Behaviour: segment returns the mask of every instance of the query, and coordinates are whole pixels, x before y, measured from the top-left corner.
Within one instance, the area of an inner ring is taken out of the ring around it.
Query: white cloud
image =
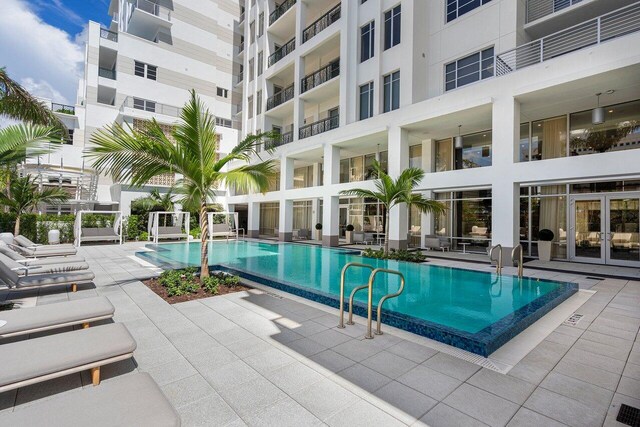
[[[77,37],[78,41],[71,38],[69,34],[42,21],[35,13],[29,4],[22,0],[2,0],[3,6],[0,16],[0,67],[5,66],[10,76],[22,84],[35,95],[50,98],[55,102],[74,104],[79,78],[82,72],[84,56],[84,48],[81,44],[82,36]]]

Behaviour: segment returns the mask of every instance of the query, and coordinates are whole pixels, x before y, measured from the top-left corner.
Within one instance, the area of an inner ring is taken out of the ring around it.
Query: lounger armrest
[[[23,271],[25,272],[25,276],[29,276],[28,275],[31,269],[34,269],[41,268],[43,267],[38,265],[36,266],[24,266],[11,268],[12,271]]]

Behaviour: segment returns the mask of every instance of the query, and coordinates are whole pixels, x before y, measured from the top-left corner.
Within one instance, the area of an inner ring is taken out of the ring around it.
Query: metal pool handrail
[[[521,278],[523,277],[523,248],[521,244],[518,244],[512,251],[511,256],[512,262],[516,262],[517,263],[518,271],[518,277]],[[516,260],[516,256],[518,257]]]
[[[403,292],[405,285],[405,279],[403,274],[398,271],[385,269],[377,269],[372,272],[370,279],[370,283],[372,284],[376,274],[382,272],[399,276],[401,281],[399,290],[395,293],[388,294],[382,297],[378,303],[377,318],[377,326],[375,334],[378,335],[382,335],[381,327],[382,311],[382,307],[384,302],[388,299],[397,297]],[[371,306],[369,306],[368,330],[368,334],[371,335]]]
[[[345,278],[346,272],[349,268],[354,267],[367,268],[373,271],[374,267],[370,265],[366,264],[358,263],[354,262],[350,262],[345,265],[341,271],[340,292],[339,309],[340,313],[339,318],[339,328],[344,328],[344,292]],[[352,317],[353,298],[356,291],[366,288],[370,285],[369,284],[354,288],[352,292],[350,298],[349,319],[347,324],[351,325],[353,324]]]
[[[496,268],[496,274],[501,275],[502,267],[503,267],[502,252],[502,246],[499,244],[492,247],[491,248],[489,252],[490,261],[492,261],[495,259],[497,263]],[[498,258],[494,258],[494,251],[499,248],[499,249]]]

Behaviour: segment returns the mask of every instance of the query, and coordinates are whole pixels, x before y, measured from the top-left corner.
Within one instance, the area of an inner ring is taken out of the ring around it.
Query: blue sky
[[[109,21],[108,8],[110,0],[0,0],[2,11],[0,15],[0,67],[5,67],[10,76],[35,95],[50,99],[56,102],[74,105],[77,100],[78,81],[83,76],[86,29],[90,19],[106,25]]]

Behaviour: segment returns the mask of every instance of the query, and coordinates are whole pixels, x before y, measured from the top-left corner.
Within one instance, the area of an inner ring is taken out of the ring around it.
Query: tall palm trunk
[[[200,210],[200,217],[201,241],[201,269],[200,278],[209,277],[208,256],[208,222],[207,207],[206,200],[202,200]]]
[[[17,236],[20,234],[20,216],[19,214],[16,218],[16,220],[14,230],[14,235]]]
[[[385,234],[384,252],[387,254],[389,253],[389,235],[388,231],[389,227],[389,208],[385,206],[385,210],[386,212],[385,217],[386,217],[384,230]]]

